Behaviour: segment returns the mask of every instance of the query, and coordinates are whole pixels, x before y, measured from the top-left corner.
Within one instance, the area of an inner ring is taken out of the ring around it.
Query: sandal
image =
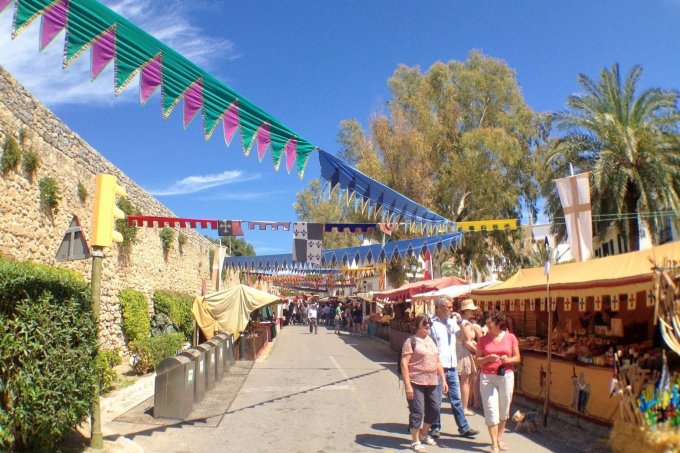
[[[437,445],[436,441],[429,435],[425,436],[420,435],[420,442],[431,446],[437,446]]]
[[[503,451],[504,451],[508,450],[508,446],[504,442],[500,441],[498,443],[498,450]]]
[[[468,409],[463,412],[465,416],[473,416],[477,414],[471,410]]]
[[[500,451],[498,447],[496,446],[492,446],[490,450],[489,449],[489,453],[500,453]]]
[[[427,451],[426,450],[420,442],[412,442],[410,448],[414,451],[420,453],[424,453]]]

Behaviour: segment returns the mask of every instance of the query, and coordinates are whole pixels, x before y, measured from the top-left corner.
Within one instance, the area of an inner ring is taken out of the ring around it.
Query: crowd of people
[[[452,301],[442,298],[436,301],[434,317],[422,313],[415,318],[416,332],[405,341],[402,348],[400,363],[409,409],[409,426],[412,437],[411,450],[418,452],[426,452],[425,445],[436,446],[436,440],[440,435],[441,424],[440,419],[441,401],[443,394],[448,397],[459,433],[463,437],[475,437],[480,432],[470,426],[466,417],[474,414],[470,405],[482,406],[491,442],[491,453],[498,453],[508,448],[502,439],[510,409],[514,386],[514,366],[520,363],[519,345],[516,337],[509,332],[505,314],[499,311],[485,312],[481,323],[476,323],[479,312],[472,299],[462,301],[459,312],[454,312]]]
[[[285,325],[309,325],[310,333],[317,333],[318,325],[335,326],[335,333],[339,334],[344,330],[353,335],[360,336],[364,330],[368,319],[364,314],[361,303],[355,300],[347,299],[343,302],[339,301],[333,302],[320,302],[317,296],[306,298],[301,296],[291,299],[285,304],[283,312]]]

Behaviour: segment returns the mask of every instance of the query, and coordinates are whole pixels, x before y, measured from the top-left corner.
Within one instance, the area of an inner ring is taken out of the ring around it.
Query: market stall
[[[599,422],[610,423],[619,416],[618,402],[610,397],[609,389],[613,372],[614,351],[618,353],[622,364],[635,362],[647,368],[656,369],[660,366],[662,344],[655,324],[653,270],[649,259],[680,258],[680,243],[676,242],[641,251],[587,261],[553,266],[549,271],[550,301],[547,300],[547,279],[543,268],[522,269],[506,281],[491,288],[473,291],[472,296],[483,310],[499,309],[506,312],[511,330],[519,337],[522,354],[522,366],[518,371],[517,392],[530,398],[543,399],[548,388],[550,405]],[[552,362],[548,364],[547,350],[548,326],[548,308],[552,316]],[[552,379],[549,386],[546,380],[549,365],[552,370]]]

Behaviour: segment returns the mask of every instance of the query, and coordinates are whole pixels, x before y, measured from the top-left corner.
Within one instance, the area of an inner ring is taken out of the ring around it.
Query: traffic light
[[[123,242],[122,234],[114,230],[116,219],[121,219],[125,217],[125,213],[116,206],[116,196],[126,196],[126,190],[117,184],[116,176],[104,174],[99,174],[96,178],[96,183],[93,216],[92,246],[110,247],[113,242]]]

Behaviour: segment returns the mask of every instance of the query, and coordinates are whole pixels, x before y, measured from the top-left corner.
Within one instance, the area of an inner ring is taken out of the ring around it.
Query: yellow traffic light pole
[[[125,217],[124,213],[116,207],[116,196],[126,196],[125,189],[118,185],[115,176],[101,174],[96,176],[96,184],[92,228],[92,268],[91,281],[93,308],[93,312],[97,329],[97,341],[99,337],[101,292],[101,278],[104,254],[104,248],[111,246],[113,242],[123,242],[122,234],[114,230],[116,219]],[[103,439],[101,425],[99,389],[99,383],[97,378],[95,392],[95,396],[91,409],[91,427],[90,448],[103,450]]]

